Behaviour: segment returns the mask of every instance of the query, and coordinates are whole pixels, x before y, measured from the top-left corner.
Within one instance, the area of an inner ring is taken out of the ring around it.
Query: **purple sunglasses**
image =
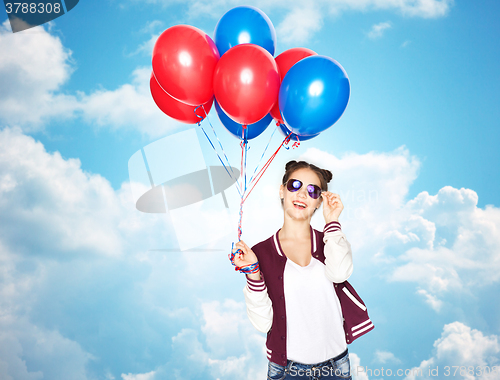
[[[303,184],[300,180],[294,179],[289,179],[286,183],[286,187],[288,191],[293,192],[295,192],[299,190],[303,185]],[[321,195],[322,191],[320,187],[316,185],[312,184],[308,184],[310,185],[307,185],[307,191],[310,197],[314,199],[318,199]]]

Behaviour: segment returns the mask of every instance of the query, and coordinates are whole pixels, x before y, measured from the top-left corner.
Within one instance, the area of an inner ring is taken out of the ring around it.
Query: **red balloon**
[[[211,108],[213,101],[213,97],[201,107],[193,106],[180,102],[171,96],[161,88],[156,79],[154,73],[152,73],[150,79],[150,88],[152,96],[157,106],[167,115],[178,121],[189,124],[194,124],[199,122],[205,118],[205,112],[208,114]],[[194,113],[196,108],[196,114]]]
[[[314,55],[318,55],[313,51],[306,48],[302,48],[298,47],[289,49],[283,52],[275,58],[279,70],[281,82],[282,81],[289,69],[296,63],[302,59]],[[270,112],[272,117],[282,124],[284,124],[281,115],[278,102],[278,96],[274,105]]]
[[[157,40],[153,49],[152,64],[154,72],[158,82],[165,91],[177,100],[190,105],[199,105],[207,102],[213,97],[213,75],[215,67],[220,57],[215,44],[211,38],[201,30],[189,25],[176,25],[164,31]]]
[[[216,67],[214,75],[214,93],[217,100],[222,109],[231,119],[240,124],[253,124],[260,120],[268,114],[276,101],[278,95],[280,80],[277,66],[271,54],[262,47],[252,44],[240,44],[229,49],[221,58]]]

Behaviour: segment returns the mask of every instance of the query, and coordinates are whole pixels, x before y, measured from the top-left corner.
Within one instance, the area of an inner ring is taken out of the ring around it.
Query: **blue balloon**
[[[303,141],[311,139],[319,135],[319,133],[317,134],[312,135],[308,136],[302,135],[297,135],[293,133],[290,137],[291,140],[296,141]],[[286,137],[292,132],[283,124],[280,124],[278,128],[279,128],[280,132]]]
[[[282,81],[279,94],[279,106],[284,120],[289,129],[296,134],[310,136],[321,132],[332,126],[341,117],[347,106],[350,95],[350,84],[346,72],[338,62],[328,57],[319,55],[304,58],[291,67]]]
[[[221,56],[232,47],[244,43],[251,43],[262,47],[274,56],[276,41],[276,33],[273,24],[267,15],[258,8],[250,6],[238,6],[226,12],[218,22],[215,29],[214,36],[215,42],[220,55]]]
[[[232,120],[222,109],[215,99],[215,108],[221,122],[228,131],[238,138],[242,140],[242,125]],[[273,119],[271,115],[267,114],[264,118],[255,123],[247,125],[246,137],[248,141],[258,136],[266,129]]]

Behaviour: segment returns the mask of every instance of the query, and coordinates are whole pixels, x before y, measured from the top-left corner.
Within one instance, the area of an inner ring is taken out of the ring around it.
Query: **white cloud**
[[[421,223],[425,223],[428,227],[419,229],[403,224],[397,230],[403,234],[411,232],[418,236],[421,241],[419,246],[408,242],[405,254],[398,257],[399,266],[393,271],[392,280],[417,282],[422,289],[418,291],[434,309],[438,310],[442,303],[435,297],[447,291],[462,291],[467,287],[494,283],[500,280],[500,264],[497,259],[497,253],[500,249],[500,209],[490,205],[483,209],[477,207],[478,195],[470,189],[457,189],[446,186],[433,196],[424,191],[404,206],[406,215],[420,218]]]
[[[163,282],[160,290],[164,298],[153,307],[143,308],[143,296],[134,289],[147,280],[151,265],[143,260],[139,252],[165,245],[175,246],[175,239],[163,215],[145,215],[135,210],[129,186],[125,184],[117,191],[113,190],[108,181],[100,176],[83,172],[77,159],[63,159],[59,153],[48,153],[42,144],[18,130],[6,128],[0,132],[0,298],[0,379],[65,379],[87,380],[96,377],[89,373],[89,366],[110,366],[115,351],[107,352],[109,345],[118,346],[124,357],[141,354],[147,342],[147,350],[153,351],[159,346],[164,353],[164,341],[157,342],[156,335],[140,324],[131,330],[137,309],[154,319],[158,308],[167,305],[172,293],[164,290],[172,287],[172,283]],[[164,334],[169,321],[185,317],[184,313],[176,315],[162,315],[163,322],[156,325]],[[172,255],[162,273],[162,278],[183,257]],[[128,347],[128,341],[132,341],[140,347]],[[114,375],[108,372],[106,377],[112,379]],[[94,354],[103,356],[95,360]],[[85,350],[90,346],[91,355]],[[174,281],[170,275],[166,280]]]
[[[70,96],[59,92],[60,88],[69,78],[73,70],[71,52],[62,45],[60,38],[49,33],[42,27],[36,27],[29,31],[11,34],[7,19],[0,27],[0,78],[2,85],[0,92],[0,119],[10,125],[25,125],[31,130],[38,128],[47,120],[54,117],[66,118],[71,116],[76,105],[76,100],[74,96]]]
[[[351,369],[351,375],[353,379],[354,380],[369,380],[369,378],[366,372],[366,368],[362,366],[360,358],[358,355],[352,352],[349,352],[350,365]]]
[[[148,56],[152,56],[152,51],[153,53],[154,46],[160,34],[152,34],[149,40],[146,41],[141,44],[134,52],[129,55],[132,56],[141,53]]]
[[[396,357],[395,356],[392,352],[386,351],[376,350],[375,353],[375,357],[374,359],[375,361],[383,364],[388,363],[399,363],[402,361]]]
[[[359,11],[386,10],[398,12],[406,16],[428,18],[434,18],[446,16],[454,4],[454,0],[313,0],[307,3],[309,7],[319,9],[324,16],[334,14],[338,14],[343,11]],[[200,0],[190,5],[188,9],[187,14],[194,18],[202,14],[209,14],[215,17],[219,17],[230,8],[239,4],[232,0],[223,0],[207,1]],[[251,3],[265,12],[275,9],[280,10],[288,10],[303,7],[303,2],[296,0],[272,0],[270,1],[258,0]],[[175,4],[168,0],[148,0],[149,3],[163,4],[167,6]],[[138,0],[131,0],[135,2]]]
[[[152,33],[156,31],[159,28],[163,27],[164,23],[163,21],[159,20],[154,20],[146,23],[146,25],[139,31],[142,33]]]
[[[405,380],[428,379],[433,379],[437,378],[437,374],[442,378],[452,377],[456,379],[462,379],[466,380],[481,379],[490,380],[497,379],[498,373],[486,373],[484,369],[487,366],[491,368],[500,364],[500,344],[496,335],[485,336],[482,332],[465,325],[457,321],[444,326],[443,331],[440,338],[434,342],[433,356],[429,359],[421,362],[420,366],[412,369],[412,375],[405,378]],[[455,369],[453,366],[459,366],[458,371],[454,375]],[[472,373],[468,373],[471,367],[473,367]],[[429,370],[437,370],[438,371],[429,373]],[[448,365],[449,371],[445,372]]]
[[[426,303],[433,309],[438,313],[441,309],[443,302],[436,297],[435,295],[431,294],[424,289],[418,289],[416,294],[422,295],[424,298]]]
[[[202,350],[194,356],[200,359],[214,379],[242,379],[251,380],[265,377],[267,359],[264,352],[265,348],[265,338],[251,326],[246,315],[246,308],[243,302],[227,299],[222,302],[216,301],[201,304],[203,312],[203,324],[201,330],[208,350],[202,349],[197,338],[191,343],[192,347],[199,347],[193,351]],[[189,351],[183,354],[187,356],[191,350],[189,347]]]
[[[181,380],[195,378],[226,380],[238,379],[249,380],[265,378],[267,369],[267,360],[265,354],[265,338],[252,327],[247,318],[244,303],[227,299],[222,302],[217,301],[201,303],[202,321],[201,332],[190,328],[184,328],[176,336],[172,337],[172,347],[173,355],[168,362],[149,373],[147,380],[164,380],[169,379]],[[140,380],[140,378],[131,377],[130,380]],[[123,376],[124,380],[130,379]]]
[[[122,374],[121,376],[123,380],[153,380],[156,372],[154,371],[152,371],[147,373],[141,374],[130,374],[132,373],[126,374]]]
[[[100,126],[113,129],[126,128],[136,129],[147,135],[154,137],[165,135],[167,132],[179,127],[181,123],[175,121],[160,111],[154,102],[149,90],[149,81],[151,73],[151,68],[137,68],[132,75],[132,83],[123,85],[115,90],[99,90],[89,95],[81,94],[79,106],[85,120],[90,123],[94,123]]]
[[[64,337],[57,330],[49,330],[32,324],[24,317],[13,318],[4,312],[0,321],[0,372],[0,378],[7,380],[37,380],[42,379],[65,380],[70,378],[77,380],[87,380],[86,364],[94,358],[88,353],[76,342]]]
[[[322,14],[308,4],[307,7],[296,8],[289,12],[281,23],[276,28],[278,40],[287,43],[302,43],[308,41],[311,37],[311,36],[322,28],[323,20]]]
[[[386,30],[391,28],[392,26],[390,22],[384,22],[377,24],[373,25],[371,29],[367,34],[367,36],[371,39],[376,39],[382,37]]]
[[[107,180],[98,175],[91,175],[83,172],[77,159],[64,160],[58,152],[51,154],[47,153],[42,144],[16,130],[8,128],[0,131],[0,174],[0,187],[2,191],[0,199],[0,212],[3,216],[1,226],[3,232],[3,243],[20,253],[33,254],[48,249],[51,255],[66,255],[79,252],[91,252],[95,254],[118,255],[122,253],[122,242],[116,229],[123,212],[120,202]]]
[[[159,110],[154,102],[149,89],[150,68],[137,68],[132,74],[132,81],[113,90],[99,89],[89,94],[82,93],[68,94],[62,92],[61,87],[67,82],[75,68],[71,51],[63,46],[59,37],[52,34],[41,26],[26,32],[14,34],[7,32],[7,20],[0,28],[0,81],[2,85],[0,92],[0,121],[9,126],[17,125],[27,131],[41,130],[50,120],[74,118],[80,114],[88,123],[112,129],[126,128],[137,130],[146,135],[156,137],[183,126]],[[152,36],[150,40],[139,47],[138,51],[144,51],[150,54],[157,36]]]

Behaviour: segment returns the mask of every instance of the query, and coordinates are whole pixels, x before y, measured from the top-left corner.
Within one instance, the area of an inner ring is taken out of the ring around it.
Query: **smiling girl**
[[[332,178],[332,173],[304,161],[291,161],[286,164],[285,171],[279,193],[284,211],[284,225],[274,235],[250,248],[242,241],[235,244],[233,264],[240,268],[252,268],[251,273],[246,273],[247,281],[244,291],[249,319],[256,329],[267,334],[268,379],[351,379],[347,344],[374,328],[366,311],[366,307],[347,280],[353,272],[351,247],[341,229],[339,217],[344,207],[339,195],[328,191],[328,183]],[[323,233],[313,229],[310,224],[312,216],[322,203],[325,222]]]

